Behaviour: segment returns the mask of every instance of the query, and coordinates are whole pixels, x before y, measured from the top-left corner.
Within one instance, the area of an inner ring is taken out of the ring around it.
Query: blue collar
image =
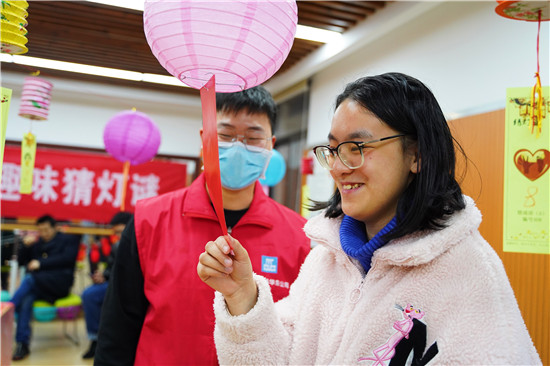
[[[340,239],[342,248],[346,254],[360,262],[367,273],[371,266],[371,260],[374,252],[388,242],[382,240],[382,236],[394,229],[397,225],[396,219],[395,217],[381,230],[370,240],[368,240],[364,223],[345,215],[340,226]]]

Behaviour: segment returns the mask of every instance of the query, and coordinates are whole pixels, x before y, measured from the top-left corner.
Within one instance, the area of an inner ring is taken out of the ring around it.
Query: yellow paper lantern
[[[25,28],[28,24],[26,19],[28,15],[27,9],[28,5],[27,1],[21,0],[8,1],[4,0],[2,2],[0,32],[0,50],[2,53],[15,54],[23,54],[29,51],[26,45],[28,41],[26,37],[27,32]]]

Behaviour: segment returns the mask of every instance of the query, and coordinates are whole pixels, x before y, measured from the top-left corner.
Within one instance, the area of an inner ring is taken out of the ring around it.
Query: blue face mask
[[[224,188],[235,190],[239,190],[252,184],[258,179],[263,178],[272,154],[272,150],[249,146],[246,148],[244,144],[239,141],[234,142],[218,142],[219,146],[219,155],[221,179],[221,183]]]

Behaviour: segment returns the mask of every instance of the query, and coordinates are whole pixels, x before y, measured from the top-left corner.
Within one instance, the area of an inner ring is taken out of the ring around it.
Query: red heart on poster
[[[543,175],[550,167],[550,151],[544,149],[540,149],[533,153],[526,149],[520,149],[515,153],[514,157],[514,161],[517,168],[522,174],[530,180],[534,181]]]

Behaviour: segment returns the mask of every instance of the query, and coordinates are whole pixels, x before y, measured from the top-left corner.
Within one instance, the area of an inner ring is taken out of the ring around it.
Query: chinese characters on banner
[[[98,223],[107,223],[116,212],[120,211],[122,191],[122,172],[123,164],[109,156],[97,153],[77,152],[55,149],[38,148],[33,178],[32,193],[27,195],[19,194],[19,188],[21,151],[19,146],[7,145],[5,149],[5,155],[1,185],[1,217],[6,218],[28,217],[35,218],[45,214],[50,214],[58,220],[88,220]],[[125,204],[126,211],[133,211],[137,200],[158,195],[184,187],[186,183],[186,165],[182,163],[152,160],[154,161],[130,167]]]
[[[508,252],[516,252],[546,254],[550,254],[550,133],[550,120],[549,116],[550,108],[549,87],[543,87],[542,124],[542,130],[539,137],[529,129],[531,114],[531,97],[532,87],[524,88],[508,88],[507,93],[507,99],[505,115],[505,145],[504,194],[504,216],[503,251]]]

